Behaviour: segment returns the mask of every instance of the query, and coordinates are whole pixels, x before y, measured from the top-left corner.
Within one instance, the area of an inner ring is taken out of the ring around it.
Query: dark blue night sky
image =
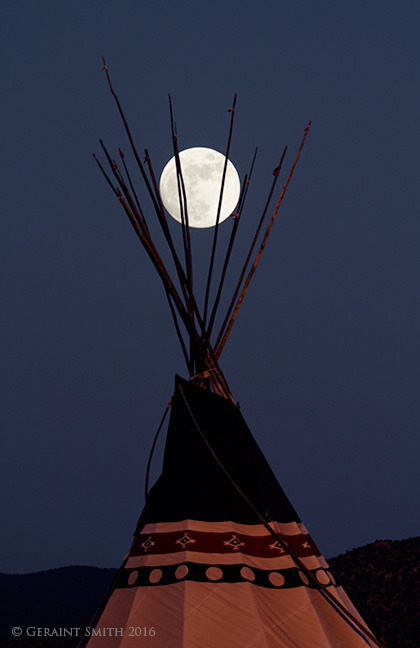
[[[290,168],[307,123],[313,125],[266,250],[220,362],[246,420],[283,487],[324,555],[329,557],[380,538],[400,539],[418,535],[418,458],[420,454],[420,220],[418,204],[420,94],[418,76],[420,54],[418,1],[273,1],[248,4],[234,0],[210,2],[58,2],[25,0],[4,6],[0,25],[2,146],[1,325],[1,572],[26,572],[73,564],[118,566],[131,543],[131,536],[144,503],[144,476],[151,443],[174,386],[174,374],[187,375],[160,281],[92,159],[102,137],[115,157],[119,146],[128,154],[127,139],[101,69],[104,55],[140,152],[148,148],[158,174],[172,155],[167,94],[172,93],[181,149],[199,145],[225,151],[233,94],[239,93],[231,157],[242,179],[258,144],[257,163],[229,277],[229,297],[267,195],[273,172],[286,143],[289,147],[286,168]],[[207,230],[193,236],[197,278],[206,276],[211,240]],[[163,439],[154,462],[154,479],[159,473]],[[232,227],[230,218],[220,229],[225,242]]]

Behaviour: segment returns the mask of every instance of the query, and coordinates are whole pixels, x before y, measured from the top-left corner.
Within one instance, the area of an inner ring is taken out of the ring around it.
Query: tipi
[[[190,373],[190,380],[176,379],[161,476],[147,495],[145,507],[138,522],[133,544],[114,582],[107,598],[80,645],[95,648],[125,647],[147,645],[159,648],[357,648],[379,645],[329,570],[328,566],[275,477],[246,424],[232,396],[218,364],[218,358],[261,254],[305,140],[308,128],[252,267],[238,296],[263,218],[260,223],[230,308],[214,348],[209,343],[220,290],[209,318],[207,292],[203,317],[199,313],[192,288],[192,274],[187,202],[179,159],[176,134],[173,128],[174,151],[178,166],[185,265],[184,270],[173,245],[147,153],[148,177],[136,151],[119,102],[112,88],[106,66],[108,80],[124,121],[133,149],[173,256],[181,289],[181,296],[168,274],[152,241],[141,209],[114,160],[108,159],[118,187],[106,176],[162,279]],[[235,234],[250,176],[245,179],[238,211],[232,228]],[[183,341],[176,313],[187,329],[188,345]],[[231,238],[222,275],[221,288],[231,249]],[[235,105],[233,105],[226,159],[228,155]],[[216,221],[212,258],[213,263],[218,225]],[[278,176],[280,165],[274,172],[273,190]]]

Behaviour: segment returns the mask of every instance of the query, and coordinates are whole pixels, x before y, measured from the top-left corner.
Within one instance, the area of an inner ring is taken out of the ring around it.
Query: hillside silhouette
[[[399,541],[380,540],[338,556],[328,561],[338,581],[342,585],[377,638],[387,648],[419,648],[420,644],[420,536]]]

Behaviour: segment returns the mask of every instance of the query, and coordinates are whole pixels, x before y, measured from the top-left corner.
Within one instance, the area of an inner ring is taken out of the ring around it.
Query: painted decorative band
[[[271,557],[287,554],[287,550],[269,534],[257,536],[228,532],[219,533],[187,530],[189,531],[164,532],[140,534],[130,552],[131,556],[172,553],[183,551],[206,553],[212,553],[229,554],[233,552],[239,552],[243,554],[258,557]],[[288,536],[281,534],[282,539],[293,554],[300,557],[319,556],[320,552],[310,536],[306,534],[292,535]]]
[[[316,588],[315,584],[308,578],[307,574],[297,568],[290,568],[282,570],[263,570],[243,564],[218,565],[202,564],[190,562],[181,562],[183,563],[162,566],[142,567],[135,569],[124,569],[120,576],[115,588],[123,589],[133,587],[168,585],[182,581],[232,583],[248,582],[260,587],[275,589],[288,589],[298,587]],[[329,572],[322,569],[310,570],[320,585],[328,586],[333,584]]]

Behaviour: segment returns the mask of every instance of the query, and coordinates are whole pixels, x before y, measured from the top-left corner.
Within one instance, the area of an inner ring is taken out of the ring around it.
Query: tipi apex
[[[162,280],[189,373],[189,380],[176,379],[161,475],[148,494],[131,546],[105,601],[91,625],[90,637],[85,637],[80,645],[92,648],[126,647],[150,644],[157,648],[359,648],[379,645],[328,568],[325,561],[275,477],[239,411],[218,363],[219,358],[261,255],[299,157],[310,126],[306,128],[302,142],[264,234],[262,228],[286,152],[274,172],[273,184],[227,312],[214,343],[212,335],[223,286],[252,171],[244,178],[214,301],[210,305],[210,292],[237,95],[230,110],[230,126],[224,166],[221,175],[203,311],[199,310],[193,289],[193,274],[188,199],[170,103],[173,147],[182,236],[182,261],[175,248],[147,149],[142,165],[104,60],[108,82],[119,109],[136,160],[173,259],[176,277],[172,280],[151,237],[144,215],[146,209],[139,203],[122,152],[121,169],[102,144],[114,179],[99,165]],[[108,628],[122,629],[117,635],[107,636]],[[251,262],[260,235],[259,250]]]

